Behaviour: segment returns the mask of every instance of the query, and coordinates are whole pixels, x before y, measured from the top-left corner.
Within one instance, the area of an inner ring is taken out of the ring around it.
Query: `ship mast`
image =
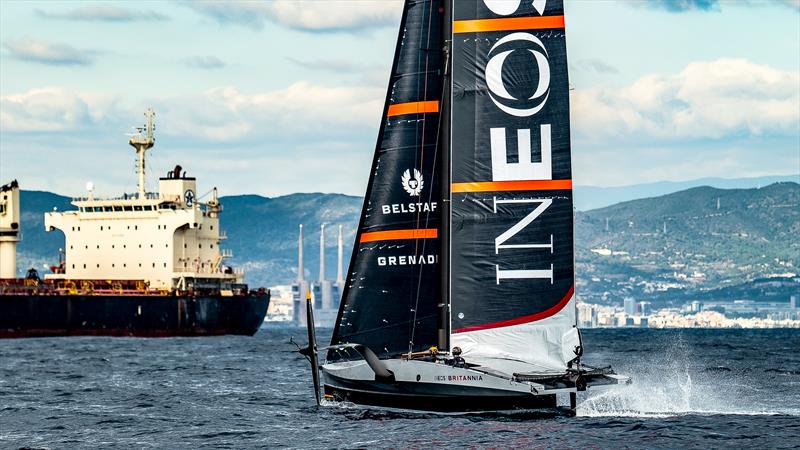
[[[137,170],[138,178],[138,199],[144,199],[146,195],[145,180],[145,151],[154,146],[154,121],[153,119],[155,114],[152,108],[148,108],[144,114],[147,120],[143,127],[137,127],[137,134],[131,136],[129,144],[135,148],[138,158]]]

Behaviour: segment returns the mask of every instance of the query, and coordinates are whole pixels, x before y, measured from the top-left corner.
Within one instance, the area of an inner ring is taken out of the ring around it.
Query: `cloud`
[[[648,0],[650,1],[644,2],[648,7],[662,9],[672,12],[699,11],[719,10],[719,0]]]
[[[355,129],[368,129],[377,125],[382,105],[383,89],[364,87],[330,87],[299,81],[283,89],[259,94],[246,94],[233,87],[214,88],[198,95],[181,97],[162,101],[163,116],[169,117],[169,124],[160,128],[167,134],[190,137],[201,137],[207,140],[219,142],[241,142],[257,140],[265,136],[296,140],[307,140],[314,136],[343,133]]]
[[[156,112],[158,151],[149,156],[148,175],[165,172],[179,160],[209,187],[222,178],[225,193],[285,193],[310,190],[336,192],[363,193],[381,113],[384,89],[363,87],[332,87],[301,81],[281,89],[250,94],[233,87],[222,87],[187,95],[170,96],[141,100],[137,97],[106,97],[90,92],[77,92],[61,87],[48,87],[0,96],[0,121],[3,167],[31,187],[73,192],[84,185],[88,176],[106,193],[122,192],[135,185],[125,133],[143,120],[142,111],[151,104]],[[58,170],[63,176],[46,178],[40,174]],[[103,166],[103,170],[87,172],[87,167]],[[34,154],[38,164],[30,164]]]
[[[297,66],[307,69],[324,71],[338,73],[355,73],[363,71],[367,69],[366,65],[354,62],[349,60],[333,59],[302,60],[291,57],[285,58]],[[370,68],[374,68],[374,66],[370,66]]]
[[[618,74],[619,70],[612,65],[599,59],[583,59],[575,62],[572,66],[575,69],[602,75],[613,74]]]
[[[226,63],[217,57],[212,55],[208,55],[206,56],[196,56],[189,58],[185,60],[185,64],[191,67],[202,69],[216,69],[226,67],[227,65]]]
[[[797,10],[800,11],[800,0],[774,0],[775,2]]]
[[[625,140],[654,139],[658,140],[713,139],[736,136],[758,136],[763,134],[798,135],[800,130],[800,73],[780,70],[741,59],[720,59],[691,63],[677,75],[648,75],[623,88],[596,88],[574,91],[572,99],[573,121],[576,132],[585,136],[605,136]]]
[[[676,13],[680,12],[701,11],[721,11],[723,7],[732,6],[751,6],[755,7],[779,5],[784,6],[800,11],[800,0],[649,0],[631,2],[637,6],[642,6],[655,9],[660,9]]]
[[[800,12],[800,0],[720,0],[720,4],[726,6],[737,6],[758,7],[771,6],[775,5],[788,7]]]
[[[325,59],[305,60],[292,57],[285,58],[294,65],[312,72],[327,72],[337,74],[345,74],[351,79],[357,79],[356,82],[363,86],[368,86],[385,88],[390,70],[390,61],[386,61],[387,64],[368,64],[339,59]]]
[[[304,0],[276,0],[269,2],[255,2],[208,0],[202,1],[183,2],[182,4],[222,24],[231,24],[245,26],[255,30],[263,29],[266,22],[277,23],[292,29],[313,32],[358,32],[368,28],[374,28],[398,24],[403,2],[396,0],[332,0],[326,1]]]
[[[4,133],[25,132],[74,132],[90,127],[114,127],[118,130],[126,130],[133,120],[139,118],[145,106],[153,104],[160,118],[159,131],[166,136],[178,137],[184,142],[244,143],[258,141],[266,137],[279,140],[308,141],[322,137],[340,135],[374,129],[378,125],[383,99],[383,89],[366,87],[330,87],[299,81],[283,89],[255,94],[246,94],[233,87],[222,87],[191,95],[152,99],[145,104],[123,106],[123,99],[91,93],[73,92],[61,87],[46,87],[0,97],[0,124]]]
[[[151,10],[134,10],[112,5],[99,5],[86,6],[63,12],[48,12],[37,8],[36,12],[42,18],[81,21],[91,21],[106,22],[163,21],[169,20],[169,17]]]
[[[0,97],[0,128],[5,132],[54,132],[77,131],[102,124],[115,113],[115,104],[113,98],[97,94],[74,93],[61,87],[44,87],[29,90],[23,93],[9,95]]]
[[[79,66],[87,66],[94,63],[94,58],[99,52],[95,50],[79,49],[63,44],[50,43],[34,39],[26,38],[8,42],[4,46],[13,57],[20,60],[50,65]]]

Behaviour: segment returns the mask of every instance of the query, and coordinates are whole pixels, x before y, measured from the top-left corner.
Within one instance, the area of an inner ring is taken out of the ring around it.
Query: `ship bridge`
[[[242,283],[243,273],[223,264],[224,259],[231,257],[232,252],[220,250],[220,244],[226,237],[220,230],[219,215],[222,210],[215,187],[210,192],[210,200],[203,202],[197,192],[197,183],[195,177],[188,177],[179,165],[159,179],[158,193],[144,191],[144,151],[152,147],[152,111],[147,125],[138,130],[146,136],[132,138],[131,143],[137,150],[139,157],[139,192],[112,198],[95,198],[90,184],[88,197],[73,199],[72,204],[78,209],[64,212],[53,211],[45,214],[45,227],[47,231],[60,230],[65,234],[65,259],[56,274],[47,275],[48,279],[129,280],[143,280],[152,289],[186,289],[195,284],[220,283]]]

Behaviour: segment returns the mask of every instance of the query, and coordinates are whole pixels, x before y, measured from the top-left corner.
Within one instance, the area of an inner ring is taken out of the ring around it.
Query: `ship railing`
[[[171,291],[162,289],[151,289],[145,281],[139,280],[50,280],[20,279],[0,280],[0,295],[81,295],[85,296],[98,295],[132,295],[159,296],[168,295]]]
[[[225,240],[229,237],[228,236],[226,231],[220,231],[219,235],[219,239],[221,240]]]
[[[76,197],[72,197],[72,202],[97,201],[107,201],[130,200],[137,200],[141,199],[146,200],[160,200],[161,198],[159,193],[150,192],[145,194],[144,198],[139,197],[138,193],[124,194],[121,196],[106,196]]]
[[[222,249],[220,252],[220,256],[223,258],[231,258],[233,257],[233,253],[232,250],[228,249]]]
[[[238,274],[237,269],[232,268],[221,264],[216,267],[201,267],[197,266],[191,267],[176,266],[172,269],[174,273],[183,274]]]

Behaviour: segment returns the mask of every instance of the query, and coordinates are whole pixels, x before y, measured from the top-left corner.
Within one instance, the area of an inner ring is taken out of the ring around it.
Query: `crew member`
[[[422,359],[422,361],[431,362],[436,362],[437,360],[438,348],[434,346],[433,346],[428,349],[427,354]]]
[[[461,355],[462,351],[459,346],[452,347],[451,353],[454,357],[448,360],[446,364],[454,366],[452,367],[464,368],[466,367],[466,363],[465,359]]]

